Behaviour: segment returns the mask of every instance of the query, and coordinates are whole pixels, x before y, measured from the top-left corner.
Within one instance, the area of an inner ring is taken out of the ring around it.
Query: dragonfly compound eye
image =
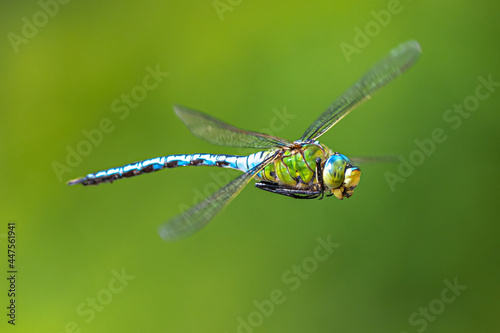
[[[347,161],[344,155],[336,154],[331,156],[325,163],[323,171],[323,179],[324,183],[328,188],[332,189],[336,189],[342,186],[345,176],[345,170],[347,165]]]
[[[361,171],[358,167],[352,166],[352,162],[344,155],[337,153],[328,158],[328,159],[325,163],[323,171],[323,177],[324,185],[329,188],[338,199],[342,199],[345,197],[350,197],[352,194],[354,189],[359,183]]]

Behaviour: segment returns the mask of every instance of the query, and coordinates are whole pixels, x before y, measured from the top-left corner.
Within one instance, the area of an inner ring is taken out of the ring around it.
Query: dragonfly
[[[241,171],[241,175],[197,204],[159,226],[158,232],[164,241],[177,241],[193,234],[209,223],[216,214],[233,200],[253,178],[257,181],[255,185],[259,189],[297,199],[310,199],[334,196],[340,200],[351,197],[360,180],[361,170],[354,162],[345,155],[332,150],[317,140],[351,111],[383,86],[398,77],[415,63],[422,53],[418,41],[410,40],[394,48],[387,55],[374,65],[357,81],[334,101],[306,130],[299,140],[291,141],[278,137],[235,127],[205,113],[179,105],[174,106],[175,113],[188,128],[193,135],[200,139],[219,146],[258,149],[262,151],[245,156],[203,153],[172,155],[153,158],[89,174],[87,176],[69,181],[67,185],[97,185],[156,171],[186,166],[209,166],[234,169]]]

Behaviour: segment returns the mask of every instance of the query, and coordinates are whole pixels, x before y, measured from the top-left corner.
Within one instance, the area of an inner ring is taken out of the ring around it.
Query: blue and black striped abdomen
[[[85,177],[69,181],[69,185],[79,184],[88,185],[96,185],[108,182],[112,182],[118,179],[133,177],[141,174],[155,172],[167,168],[173,168],[185,166],[212,166],[235,169],[243,171],[247,170],[248,156],[240,156],[220,154],[182,154],[180,155],[172,155],[144,160],[139,162],[132,163],[124,166],[101,171],[89,174]]]

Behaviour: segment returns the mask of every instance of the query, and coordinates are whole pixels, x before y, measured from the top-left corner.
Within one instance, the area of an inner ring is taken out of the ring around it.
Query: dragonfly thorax
[[[323,180],[324,184],[337,198],[341,200],[345,197],[349,198],[358,184],[360,179],[361,170],[356,166],[344,155],[339,153],[335,153],[328,158],[325,163],[323,169]]]

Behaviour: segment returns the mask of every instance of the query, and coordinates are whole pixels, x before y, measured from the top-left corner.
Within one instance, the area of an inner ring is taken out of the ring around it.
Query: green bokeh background
[[[238,318],[253,322],[255,327],[239,328],[239,332],[491,332],[499,331],[498,207],[499,123],[500,89],[494,91],[455,130],[442,118],[446,111],[475,93],[479,75],[500,82],[498,3],[461,1],[401,1],[398,13],[347,61],[340,47],[341,43],[355,44],[355,30],[375,21],[371,11],[387,10],[390,1],[281,2],[221,0],[233,9],[219,16],[212,1],[176,1],[122,2],[72,1],[59,7],[58,12],[15,52],[7,34],[21,34],[23,16],[30,20],[42,9],[35,0],[1,2],[0,86],[1,224],[0,234],[2,331],[41,332],[238,332]],[[203,168],[181,168],[91,188],[65,186],[65,181],[98,170],[156,156],[192,152],[238,153],[235,149],[213,146],[194,138],[171,110],[174,102],[194,107],[241,127],[256,130],[270,127],[276,109],[294,116],[272,133],[293,140],[346,88],[390,49],[409,38],[420,41],[424,54],[416,65],[324,135],[321,142],[349,156],[399,155],[407,159],[417,148],[415,140],[429,139],[436,128],[443,129],[448,140],[437,145],[434,152],[392,191],[385,178],[386,172],[397,173],[398,164],[371,164],[363,166],[362,181],[351,200],[294,200],[257,190],[251,185],[206,228],[191,238],[175,243],[163,243],[157,233],[157,225],[178,213],[181,206],[191,204],[198,194],[212,191],[215,176],[232,179],[239,173]],[[112,102],[141,84],[149,66],[170,73],[123,121],[112,109]],[[17,223],[17,326],[7,325],[7,266],[6,235],[9,220]],[[68,146],[74,149],[86,138],[82,131],[95,129],[107,117],[115,128],[68,172],[57,175],[53,162],[65,164]],[[311,262],[319,237],[341,245],[305,277],[295,291],[283,278],[293,266]],[[264,302],[276,288],[284,292],[285,301],[260,320],[254,301]],[[457,281],[468,288],[443,308],[439,308],[444,281]],[[412,325],[408,317],[431,304],[438,314],[431,318]],[[135,277],[117,293],[113,270]],[[106,304],[91,316],[89,302],[93,297]]]

